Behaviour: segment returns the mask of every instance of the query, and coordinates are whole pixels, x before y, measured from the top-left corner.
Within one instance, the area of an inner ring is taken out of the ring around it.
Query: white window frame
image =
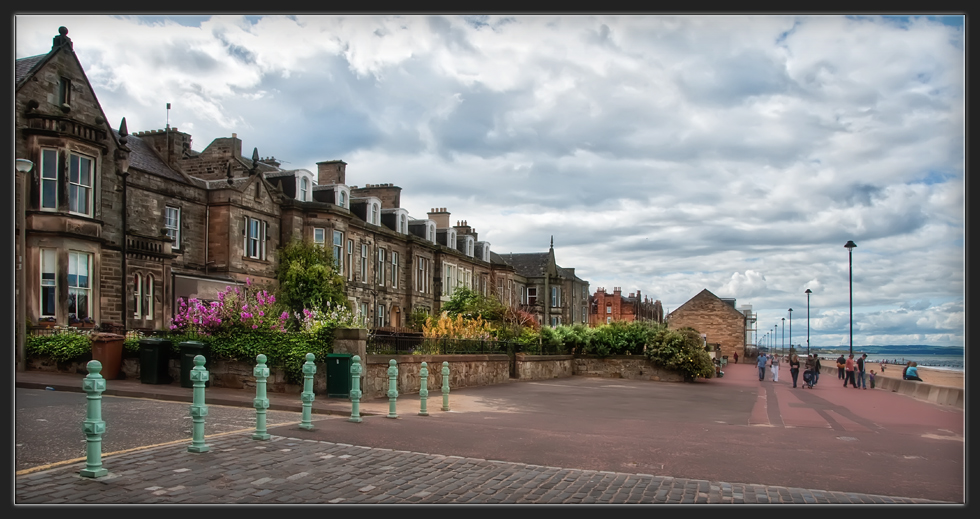
[[[437,243],[436,237],[435,224],[431,223],[427,225],[427,240],[433,243]]]
[[[92,314],[92,261],[93,257],[90,253],[78,251],[69,251],[68,255],[69,259],[68,271],[69,307],[69,320],[70,322],[72,305],[74,300],[75,314],[75,318],[79,320],[89,317],[94,317]],[[79,263],[83,257],[85,261],[85,279],[86,285],[80,284]],[[78,310],[79,306],[78,302],[80,297],[84,297],[86,304],[86,314],[80,317]],[[72,278],[74,274],[76,283],[72,285]]]
[[[417,262],[418,266],[416,282],[416,287],[417,291],[424,294],[429,292],[429,262],[428,258],[417,256]]]
[[[40,172],[40,179],[39,208],[43,211],[58,211],[58,150],[49,148],[42,148],[40,155],[41,159]],[[45,185],[50,186],[50,197],[45,197]]]
[[[325,228],[313,228],[313,240],[314,244],[324,248],[325,245]]]
[[[338,273],[343,273],[343,253],[344,233],[335,229],[333,232],[333,252],[335,264]]]
[[[400,224],[399,229],[402,234],[408,234],[408,230],[407,217],[405,214],[401,214],[403,215],[400,215]]]
[[[352,282],[353,278],[353,239],[347,239],[347,280]]]
[[[360,305],[361,316],[361,320],[362,326],[367,327],[368,325],[368,304],[365,302],[361,302]]]
[[[57,317],[58,305],[58,298],[57,279],[58,275],[57,264],[57,250],[50,248],[42,248],[39,250],[40,256],[40,269],[39,316],[44,317]],[[51,313],[45,313],[45,290],[49,291],[50,304],[53,308]],[[50,278],[45,279],[46,273]]]
[[[551,288],[551,307],[556,308],[560,307],[560,287],[552,285]]]
[[[397,251],[392,251],[391,260],[391,271],[392,269],[391,277],[391,287],[397,289],[398,287],[398,279],[399,255]]]
[[[386,307],[384,304],[378,304],[377,307],[376,323],[379,328],[386,326],[386,320],[387,316]]]
[[[606,307],[606,312],[607,314],[611,314],[612,312],[612,306],[611,304],[607,304]]]
[[[606,321],[607,324],[610,324],[612,319],[612,318],[607,316]]]
[[[134,291],[134,306],[133,319],[140,319],[143,315],[142,309],[143,301],[143,278],[141,274],[137,273],[133,277]]]
[[[165,206],[165,226],[168,235],[172,241],[172,249],[180,250],[181,246],[180,242],[181,238],[180,234],[181,216],[181,208],[167,205],[169,206]]]
[[[453,295],[457,286],[459,277],[459,270],[457,265],[448,263],[443,263],[444,267],[444,272],[443,295],[450,297]]]
[[[144,303],[143,306],[145,319],[150,320],[154,319],[154,279],[152,274],[147,274],[145,277],[145,286],[143,292]]]
[[[339,206],[342,207],[346,207],[346,201],[347,195],[345,191],[341,190],[339,190]]]
[[[379,208],[378,204],[376,204],[372,203],[371,223],[375,225],[378,225],[379,212]]]
[[[69,155],[69,213],[84,216],[92,216],[94,187],[95,167],[95,158],[72,152]],[[88,184],[83,183],[82,173],[83,167],[83,161],[87,161],[88,165]],[[80,198],[84,198],[85,210],[83,211],[78,210],[79,202]],[[73,176],[77,161],[77,179],[73,180]],[[84,192],[84,197],[79,196],[81,192]]]
[[[267,224],[265,221],[255,218],[244,216],[245,227],[243,248],[243,255],[249,258],[262,260],[266,260],[266,248]]]
[[[376,281],[379,286],[385,286],[385,267],[386,249],[379,246],[377,249],[377,258]]]
[[[362,242],[361,247],[360,276],[359,282],[366,283],[367,273],[368,249],[368,245]]]
[[[300,201],[308,201],[309,183],[309,179],[304,176],[300,178]]]

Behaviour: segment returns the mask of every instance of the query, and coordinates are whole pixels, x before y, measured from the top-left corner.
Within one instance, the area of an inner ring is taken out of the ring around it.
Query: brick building
[[[213,140],[201,151],[194,150],[191,135],[172,127],[130,134],[123,118],[117,130],[111,127],[74,52],[66,29],[61,27],[49,53],[16,60],[15,151],[19,162],[15,179],[17,333],[18,365],[22,367],[26,322],[49,321],[63,326],[89,321],[135,329],[168,328],[178,298],[214,299],[220,290],[249,278],[258,285],[275,286],[276,250],[291,239],[305,239],[331,248],[352,307],[361,314],[367,327],[405,326],[413,309],[436,313],[461,285],[537,313],[540,322],[558,324],[584,318],[589,284],[555,263],[553,247],[544,257],[543,268],[529,268],[518,253],[507,259],[494,253],[465,219],[452,222],[447,208],[434,208],[423,218],[412,218],[400,204],[401,188],[391,184],[349,185],[343,160],[318,161],[316,171],[283,169],[274,157],[261,158],[256,147],[247,158],[237,134]]]
[[[705,289],[696,295],[666,316],[665,321],[670,329],[679,329],[685,327],[690,327],[705,335],[707,343],[720,345],[722,355],[732,356],[736,352],[743,357],[747,334],[747,316],[735,308],[735,299],[722,299]]]
[[[604,288],[600,288],[589,298],[590,306],[589,325],[593,327],[617,321],[631,322],[636,321],[654,321],[658,323],[663,322],[663,309],[660,300],[653,301],[642,296],[640,291],[623,296],[620,287],[614,287],[613,294],[609,294]]]

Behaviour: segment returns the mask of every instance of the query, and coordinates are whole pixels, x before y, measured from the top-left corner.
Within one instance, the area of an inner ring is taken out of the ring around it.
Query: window
[[[333,254],[336,268],[338,273],[343,273],[343,232],[335,230],[333,233]]]
[[[444,266],[444,272],[443,295],[446,296],[451,296],[454,292],[459,279],[459,272],[456,265],[446,263]]]
[[[417,257],[417,262],[418,268],[416,280],[416,290],[421,293],[428,293],[429,267],[429,261],[427,258]]]
[[[536,305],[536,287],[527,287],[527,304],[532,305]]]
[[[552,327],[556,327],[561,325],[561,320],[560,316],[552,316],[551,319],[551,325]]]
[[[587,298],[588,296],[588,287],[584,285],[582,287],[582,295],[583,299]]]
[[[142,290],[143,284],[141,275],[137,273],[134,276],[134,312],[133,317],[138,320],[142,315],[142,305],[143,301],[142,294]]]
[[[300,196],[299,201],[308,201],[309,181],[306,177],[302,177],[300,181]]]
[[[244,246],[245,256],[252,258],[266,260],[267,223],[261,220],[249,217],[245,217],[245,239]]]
[[[612,318],[607,316],[606,321],[607,324],[610,324],[612,319]]]
[[[341,190],[339,193],[339,206],[342,207],[346,207],[346,192]]]
[[[41,149],[41,165],[40,169],[41,173],[40,206],[41,210],[57,210],[58,174],[57,168],[58,156],[57,151],[52,149]]]
[[[93,170],[93,159],[72,153],[69,158],[69,211],[75,213],[87,216],[91,216],[91,206]]]
[[[466,255],[470,257],[474,257],[474,243],[471,238],[470,240],[469,237],[466,242],[466,249],[467,247]]]
[[[53,249],[40,249],[41,260],[40,303],[40,317],[56,317],[56,251]]]
[[[154,293],[153,276],[148,274],[145,279],[145,283],[143,293],[144,302],[142,306],[144,310],[144,315],[145,319],[152,320],[154,315],[153,302],[154,304],[153,291]]]
[[[521,285],[521,290],[520,303],[523,304],[528,304],[528,291],[526,286],[525,285]]]
[[[360,272],[360,276],[359,280],[362,282],[365,282],[367,275],[367,268],[368,248],[367,244],[361,244],[361,251]]]
[[[399,264],[399,256],[398,252],[392,251],[391,263],[392,263],[391,270],[392,268],[391,279],[392,283],[391,284],[392,288],[398,288],[398,280],[399,274],[398,270]]]
[[[353,240],[348,238],[347,243],[347,280],[351,281],[353,277]]]
[[[67,78],[61,77],[59,83],[59,103],[62,105],[70,105],[71,95],[70,97],[71,87],[71,80]]]
[[[433,242],[431,243],[436,243],[436,238],[435,225],[431,223],[428,227],[427,237],[428,241]]]
[[[587,308],[586,306],[582,306],[581,313],[582,318],[582,322],[585,323],[587,322]]]
[[[325,244],[325,233],[323,228],[314,228],[314,238],[313,240],[316,245],[323,247]]]
[[[172,249],[180,249],[180,208],[166,206],[165,211],[165,227],[167,230],[167,235],[172,241]]]
[[[400,216],[400,225],[399,229],[402,234],[408,234],[407,216],[403,214],[403,215]]]
[[[606,308],[606,312],[607,314],[611,314],[612,312],[612,306],[607,304]]]
[[[378,205],[376,204],[372,204],[372,208],[371,221],[370,223],[377,225],[378,225]]]
[[[368,307],[367,303],[362,302],[360,305],[360,318],[362,326],[367,327],[368,321]]]
[[[551,307],[560,307],[560,288],[556,286],[551,286]]]
[[[92,316],[90,312],[91,289],[90,276],[90,264],[91,254],[79,252],[69,252],[68,279],[69,296],[68,301],[69,320],[81,320]]]
[[[376,281],[379,286],[385,286],[385,264],[386,250],[378,246],[377,253],[377,260],[376,277]]]
[[[377,327],[384,327],[386,324],[386,316],[385,305],[379,304],[377,308],[377,313],[376,317]]]

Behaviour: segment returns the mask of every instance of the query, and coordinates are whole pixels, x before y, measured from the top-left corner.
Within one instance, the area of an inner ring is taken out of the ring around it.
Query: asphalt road
[[[15,393],[16,425],[15,432],[16,472],[63,461],[85,457],[86,441],[82,429],[87,403],[85,394],[79,393],[24,389],[17,388]],[[106,424],[106,432],[103,436],[102,454],[185,439],[190,443],[193,425],[188,404],[133,398],[102,396],[102,416]],[[205,422],[205,435],[255,428],[255,409],[218,406],[208,404],[208,415]],[[302,414],[293,412],[268,411],[267,424],[299,423]],[[314,415],[313,420],[324,418]]]

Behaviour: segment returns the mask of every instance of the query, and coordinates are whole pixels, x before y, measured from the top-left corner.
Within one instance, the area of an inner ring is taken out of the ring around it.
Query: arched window
[[[400,232],[404,234],[408,234],[407,223],[407,219],[405,215],[401,215],[401,219]]]
[[[138,273],[134,275],[134,312],[133,316],[138,319],[142,317],[142,304],[143,300],[142,295],[142,276]]]
[[[305,177],[302,177],[300,183],[300,201],[307,201],[308,199],[309,180]]]
[[[153,283],[154,279],[152,275],[146,275],[145,284],[143,292],[144,302],[143,307],[145,318],[153,320],[154,316],[154,285]]]
[[[372,204],[372,216],[371,223],[375,224],[376,226],[378,223],[378,208],[377,204]]]
[[[339,206],[341,207],[345,207],[346,205],[346,192],[341,190],[340,193],[339,202]]]

